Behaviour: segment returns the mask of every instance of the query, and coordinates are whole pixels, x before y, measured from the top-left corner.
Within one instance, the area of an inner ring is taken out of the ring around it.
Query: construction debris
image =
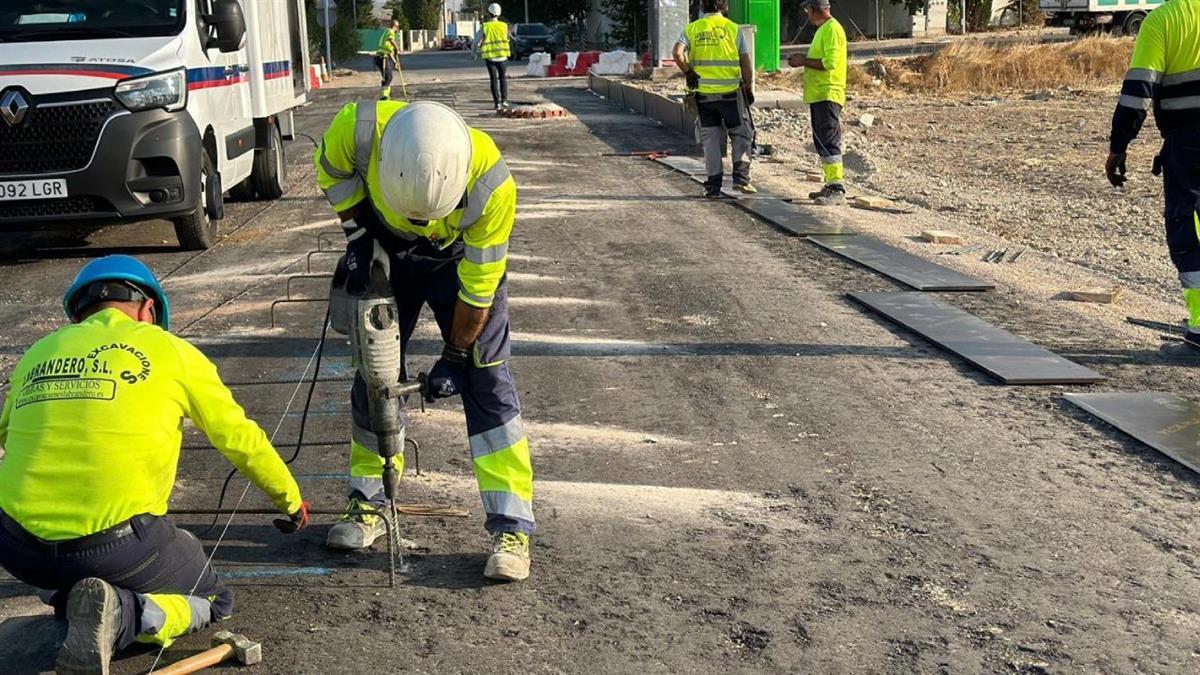
[[[879,197],[863,195],[857,195],[849,198],[848,202],[853,206],[860,208],[879,210],[885,210],[894,209],[895,205],[890,200]]]
[[[1121,287],[1112,287],[1110,288],[1098,287],[1086,289],[1068,291],[1067,294],[1075,301],[1096,303],[1103,304],[1112,304],[1116,302],[1122,294],[1124,289]]]
[[[509,107],[500,108],[497,112],[498,116],[510,118],[533,119],[567,118],[567,111],[560,106],[554,104],[546,103],[547,104],[525,105],[520,105]]]
[[[920,233],[920,237],[925,241],[937,244],[952,244],[961,245],[963,242],[961,236],[955,233],[943,230],[924,230]]]

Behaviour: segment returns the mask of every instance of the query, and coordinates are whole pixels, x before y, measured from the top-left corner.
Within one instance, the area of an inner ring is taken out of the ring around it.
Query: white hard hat
[[[493,16],[500,16],[501,12],[501,8],[498,3],[492,2],[494,3],[489,4],[487,8],[488,13]]]
[[[408,105],[388,120],[381,137],[379,151],[379,176],[382,198],[388,208],[413,221],[431,221],[446,217],[460,204],[466,191],[472,154],[472,144],[468,126],[456,112],[441,103],[429,101],[420,101]]]

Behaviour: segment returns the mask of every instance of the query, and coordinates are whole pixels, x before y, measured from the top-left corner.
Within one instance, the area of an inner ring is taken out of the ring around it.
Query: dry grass
[[[955,42],[929,55],[900,59],[880,59],[864,65],[853,64],[848,68],[847,83],[850,90],[903,91],[918,93],[995,93],[1010,90],[1038,90],[1064,87],[1081,88],[1119,83],[1128,67],[1133,47],[1132,39],[1092,37],[1059,44],[1028,44],[1000,47],[990,47],[974,42]],[[794,69],[786,72],[760,76],[760,81],[772,87],[802,90],[803,69]]]
[[[1015,89],[1046,89],[1067,86],[1079,88],[1120,82],[1129,64],[1133,46],[1132,40],[1106,37],[1092,37],[1061,44],[1032,44],[1003,47],[991,47],[964,42],[951,44],[930,55],[900,60],[885,60],[881,62],[886,71],[886,84],[913,91],[930,91],[942,93],[992,93]],[[870,79],[869,68],[858,74]]]

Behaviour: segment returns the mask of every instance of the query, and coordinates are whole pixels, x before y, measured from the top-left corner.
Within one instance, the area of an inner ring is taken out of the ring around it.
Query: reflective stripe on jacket
[[[1164,137],[1181,128],[1200,125],[1200,0],[1169,0],[1147,14],[1138,33],[1129,69],[1125,77],[1113,118],[1110,150],[1122,153],[1139,132],[1148,112],[1153,109],[1157,126]]]
[[[411,222],[371,195],[381,195],[378,162],[379,139],[388,120],[408,104],[398,101],[348,103],[338,114],[325,134],[315,157],[319,184],[336,211],[343,212],[360,203],[368,204],[397,237],[408,240],[426,238],[447,246],[460,236],[465,244],[465,257],[458,263],[459,298],[474,307],[489,307],[506,269],[509,239],[514,223],[517,198],[516,185],[494,141],[484,132],[471,128],[472,159],[464,202],[446,217],[421,226]]]
[[[30,532],[46,540],[71,539],[99,532],[139,514],[163,515],[167,512],[180,452],[185,417],[207,436],[212,445],[269,496],[280,512],[292,513],[300,507],[299,487],[261,428],[247,417],[219,377],[215,365],[191,344],[153,325],[135,321],[113,307],[99,311],[78,324],[62,327],[36,343],[24,354],[11,374],[11,387],[0,418],[0,444],[6,451],[0,466],[0,508]]]
[[[484,59],[509,58],[510,54],[510,47],[508,26],[505,22],[498,20],[492,20],[482,24],[483,39],[478,49],[480,57]]]
[[[803,75],[804,101],[808,104],[824,101],[830,101],[844,106],[846,98],[847,58],[847,40],[843,27],[836,19],[830,18],[817,29],[806,56],[811,59],[820,60],[825,70],[819,70],[805,67]]]
[[[718,13],[704,16],[688,25],[684,32],[687,42],[689,63],[699,77],[698,94],[724,94],[737,91],[741,85],[741,70],[737,44],[739,27],[736,23]]]

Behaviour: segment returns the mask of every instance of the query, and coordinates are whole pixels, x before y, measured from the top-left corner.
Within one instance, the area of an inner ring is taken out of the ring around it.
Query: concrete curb
[[[607,99],[620,107],[634,111],[658,122],[665,127],[682,133],[695,141],[696,137],[695,129],[696,115],[685,109],[681,100],[660,95],[601,76],[589,73],[588,78],[588,89],[594,93]]]

